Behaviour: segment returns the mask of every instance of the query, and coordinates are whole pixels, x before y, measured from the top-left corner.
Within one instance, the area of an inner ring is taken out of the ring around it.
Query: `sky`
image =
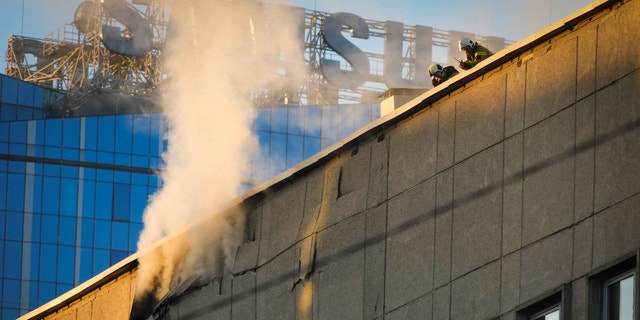
[[[268,0],[264,2],[276,2],[329,13],[344,12],[354,13],[365,19],[381,21],[389,20],[402,22],[406,25],[421,25],[443,30],[453,30],[471,32],[477,35],[502,37],[508,40],[517,41],[544,28],[548,25],[591,3],[589,0],[417,0],[332,0]],[[83,0],[0,0],[0,51],[5,54],[7,46],[7,40],[10,35],[20,35],[42,39],[65,24],[73,22],[75,10]],[[5,73],[5,62],[3,58],[0,62],[0,73]]]

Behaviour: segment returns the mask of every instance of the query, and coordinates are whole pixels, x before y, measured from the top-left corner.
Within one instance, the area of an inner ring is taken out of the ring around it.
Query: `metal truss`
[[[122,26],[105,11],[99,0],[83,2],[78,8],[74,23],[61,26],[43,39],[18,36],[10,36],[6,56],[6,75],[62,92],[66,98],[51,106],[51,116],[66,117],[81,106],[92,96],[108,93],[140,97],[151,97],[166,77],[163,67],[162,51],[169,22],[171,0],[135,0],[134,3],[144,4],[146,8],[144,13],[132,4],[127,4],[152,24],[153,32],[153,49],[145,55],[133,56],[118,54],[107,49],[101,42],[101,26]],[[382,67],[384,63],[383,53],[364,52],[372,63],[368,81],[362,86],[356,89],[337,88],[325,79],[321,70],[321,61],[326,58],[340,61],[343,68],[347,71],[350,65],[328,46],[322,35],[322,26],[329,13],[305,9],[304,34],[304,57],[307,69],[305,79],[299,83],[291,84],[283,74],[278,85],[255,88],[251,95],[255,107],[267,107],[293,105],[323,105],[371,103],[378,103],[378,97],[387,89],[384,83]],[[402,76],[409,80],[416,75],[414,56],[415,27],[405,26],[403,32],[404,51]],[[450,47],[449,32],[433,29],[432,46]],[[366,20],[370,30],[370,37],[384,38],[386,34],[385,28],[386,22]]]

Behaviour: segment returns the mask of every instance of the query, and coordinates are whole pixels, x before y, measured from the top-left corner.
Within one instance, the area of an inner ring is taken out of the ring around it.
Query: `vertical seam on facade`
[[[507,104],[508,82],[508,72],[504,79],[504,89],[503,112],[502,156],[502,166],[501,187],[502,193],[501,197],[500,238],[500,261],[499,272],[500,276],[498,304],[498,315],[502,314],[502,301],[503,283],[502,279],[503,274],[504,252],[504,231],[505,195],[505,171],[506,163],[505,159],[506,155],[506,136],[507,114]]]
[[[437,113],[436,138],[436,164],[435,185],[434,208],[434,217],[433,240],[433,265],[431,277],[432,277],[432,286],[431,290],[432,294],[431,305],[431,317],[434,318],[434,306],[436,281],[435,272],[437,264],[436,265],[437,243],[437,220],[438,214],[437,210],[438,206],[438,196],[439,192],[438,175],[438,167],[439,153],[440,147],[439,138],[441,117],[441,108],[438,108]]]
[[[595,30],[596,35],[595,44],[594,79],[593,109],[593,132],[592,136],[593,160],[592,173],[593,173],[591,206],[590,215],[592,217],[591,236],[590,269],[593,269],[594,257],[595,215],[596,183],[597,176],[596,173],[596,149],[597,143],[596,139],[597,135],[597,101],[598,89],[597,85],[598,71],[598,55],[599,31],[600,23],[597,23]]]
[[[453,140],[452,144],[453,158],[451,178],[451,204],[449,207],[451,218],[449,234],[450,235],[449,242],[449,273],[447,282],[447,286],[449,291],[448,312],[448,318],[451,318],[452,298],[452,288],[451,284],[453,271],[453,237],[454,219],[455,197],[455,179],[456,155],[455,151],[457,128],[457,109],[458,101],[456,100],[454,104],[453,134]]]
[[[385,139],[386,151],[386,184],[385,182],[386,194],[384,204],[384,208],[385,212],[384,216],[385,220],[384,231],[385,235],[384,240],[384,258],[383,268],[382,301],[382,308],[381,312],[384,318],[386,314],[386,277],[387,273],[386,271],[388,251],[388,219],[389,211],[388,213],[389,193],[390,157],[391,139],[393,138],[389,135],[388,139]]]
[[[577,154],[578,132],[578,114],[577,109],[578,85],[579,56],[578,50],[581,37],[577,36],[575,42],[575,48],[574,52],[575,56],[575,76],[574,83],[575,87],[574,94],[574,120],[573,118],[574,126],[573,160],[573,170],[574,176],[573,191],[573,195],[572,199],[573,203],[573,215],[571,233],[572,233],[571,248],[571,279],[575,278],[574,277],[575,258],[576,234],[575,230],[576,226],[577,206],[576,196],[577,197],[576,189],[577,189],[578,174],[577,165]]]
[[[520,201],[520,242],[518,250],[519,254],[518,259],[519,259],[518,276],[518,296],[517,298],[518,304],[521,303],[522,283],[522,278],[521,274],[522,270],[522,250],[523,244],[524,222],[524,174],[525,144],[526,122],[527,90],[528,68],[528,62],[525,62],[524,69],[524,76],[523,83],[524,81],[523,95],[522,122],[521,154],[520,161]]]

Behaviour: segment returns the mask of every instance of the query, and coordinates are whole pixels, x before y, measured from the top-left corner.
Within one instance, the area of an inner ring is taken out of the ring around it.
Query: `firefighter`
[[[470,69],[493,54],[490,50],[466,37],[463,37],[459,42],[459,49],[464,52],[466,56],[466,60],[460,62],[459,67],[462,69],[466,70]]]
[[[434,63],[429,66],[428,72],[430,77],[432,85],[435,87],[440,84],[459,73],[456,68],[452,66],[443,67],[439,64]]]

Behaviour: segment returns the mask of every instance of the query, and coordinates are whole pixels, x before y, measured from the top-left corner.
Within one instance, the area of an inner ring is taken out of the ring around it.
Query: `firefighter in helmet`
[[[493,52],[478,43],[473,41],[467,37],[462,37],[459,42],[459,49],[464,52],[466,56],[466,60],[460,62],[459,67],[462,69],[466,70],[470,69],[476,65],[480,62],[493,55]]]
[[[442,67],[440,64],[434,63],[429,66],[428,72],[430,77],[432,85],[435,87],[444,82],[450,78],[460,73],[452,66]]]

